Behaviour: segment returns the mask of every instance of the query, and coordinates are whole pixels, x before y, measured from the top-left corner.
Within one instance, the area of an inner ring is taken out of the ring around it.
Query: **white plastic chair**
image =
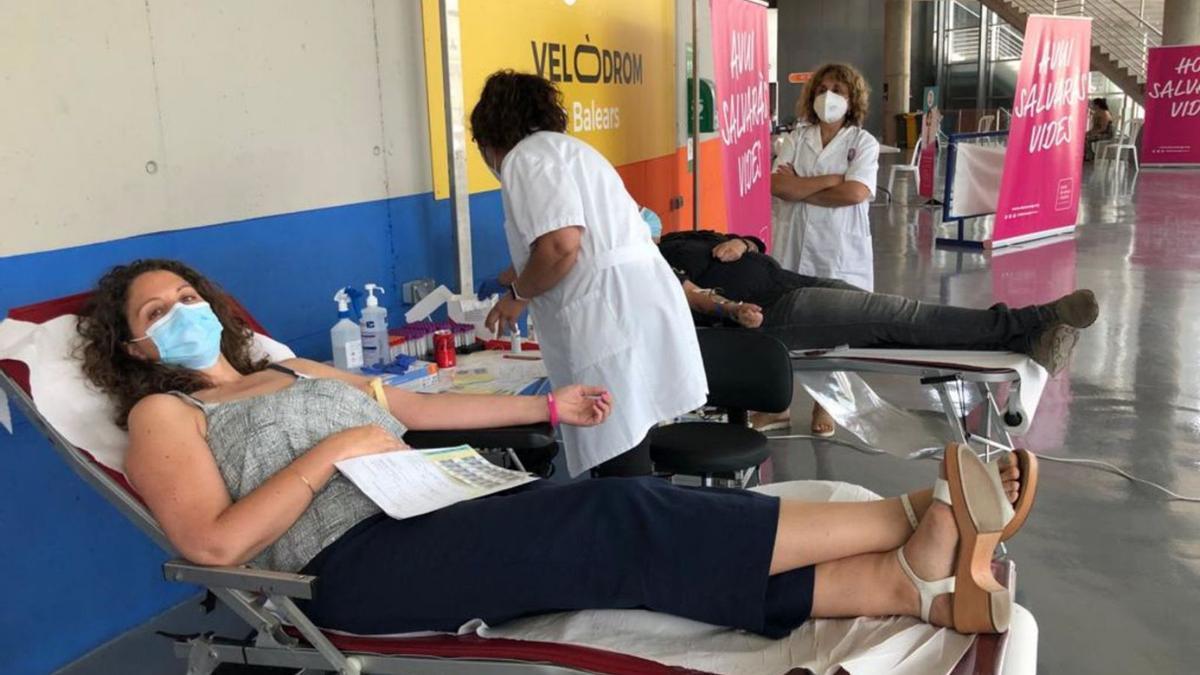
[[[893,164],[890,169],[887,189],[889,194],[895,195],[894,189],[898,173],[911,174],[916,186],[919,191],[919,160],[921,149],[922,139],[918,138],[917,142],[914,148],[911,162],[907,164]]]
[[[1127,131],[1119,135],[1118,139],[1103,146],[1100,151],[1098,159],[1107,159],[1120,160],[1122,151],[1127,150],[1131,151],[1135,169],[1140,166],[1136,142],[1138,134],[1143,123],[1142,119],[1130,119]]]
[[[1120,115],[1115,115],[1110,123],[1110,128],[1114,130],[1113,134],[1108,138],[1098,140],[1091,143],[1092,155],[1097,161],[1101,159],[1103,155],[1103,149],[1107,146],[1111,144],[1120,142],[1121,136],[1121,132],[1124,126],[1124,122]],[[1088,132],[1092,132],[1092,116],[1088,114]]]
[[[996,115],[988,114],[990,115],[984,115],[979,118],[977,125],[977,132],[989,132],[995,130],[996,126]]]

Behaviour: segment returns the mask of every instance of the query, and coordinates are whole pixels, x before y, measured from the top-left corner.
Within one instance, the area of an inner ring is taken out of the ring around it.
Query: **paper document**
[[[513,488],[537,480],[533,475],[502,468],[488,461],[467,445],[452,448],[397,451],[363,456],[337,462],[334,466],[392,518],[403,519],[424,514],[464,501]]]

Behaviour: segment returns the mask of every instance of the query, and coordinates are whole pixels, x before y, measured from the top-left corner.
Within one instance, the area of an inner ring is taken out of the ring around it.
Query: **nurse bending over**
[[[513,266],[502,278],[511,288],[486,319],[492,329],[512,326],[527,306],[536,321],[543,356],[552,384],[587,382],[602,386],[622,403],[603,427],[566,427],[562,430],[568,468],[572,477],[594,467],[597,475],[651,475],[648,434],[652,426],[702,406],[707,399],[707,383],[685,296],[648,235],[637,206],[613,166],[590,145],[565,133],[567,119],[559,90],[545,78],[506,70],[491,74],[471,115],[471,129],[484,160],[501,183],[506,236]]]
[[[998,540],[1009,537],[1024,523],[1036,490],[1036,460],[1024,451],[1001,473],[958,445],[949,449],[942,470],[946,480],[898,499],[845,503],[804,503],[738,490],[682,488],[657,478],[603,479],[557,484],[542,481],[403,521],[389,518],[333,466],[341,459],[403,449],[405,429],[470,428],[551,420],[547,398],[420,394],[388,388],[386,410],[368,392],[367,379],[300,358],[273,366],[250,358],[251,334],[218,286],[180,262],[147,259],[113,269],[102,278],[79,325],[85,373],[114,403],[117,421],[130,430],[126,474],[174,547],[187,559],[202,565],[254,565],[320,576],[320,593],[301,607],[322,627],[371,635],[427,630],[454,631],[473,617],[495,624],[530,614],[589,608],[644,608],[780,638],[810,617],[909,615],[966,632],[1006,631],[1013,597],[996,583],[988,564]],[[557,417],[571,428],[602,428],[622,404],[593,387],[572,385],[556,390]]]

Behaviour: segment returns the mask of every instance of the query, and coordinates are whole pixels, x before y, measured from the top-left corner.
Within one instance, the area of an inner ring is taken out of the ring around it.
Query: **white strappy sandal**
[[[1011,506],[1013,513],[1004,529],[1001,540],[1006,541],[1016,534],[1024,524],[1033,506],[1036,494],[1039,475],[1039,467],[1036,455],[1025,449],[1017,449],[1011,452],[1019,471],[1019,497]],[[901,494],[900,499],[911,527],[914,533],[919,525],[919,518],[907,494]],[[999,474],[999,465],[997,460],[990,463],[995,465],[997,474]],[[938,483],[945,483],[944,479],[938,479]]]
[[[967,445],[953,444],[947,447],[944,460],[947,479],[938,479],[934,488],[934,499],[951,506],[959,534],[954,576],[932,581],[922,579],[915,574],[904,555],[903,548],[896,550],[900,566],[919,593],[922,620],[928,622],[933,599],[942,594],[953,594],[953,627],[961,633],[998,633],[1007,631],[1012,609],[1012,593],[995,579],[991,570],[991,559],[1007,524],[1012,521],[1013,510],[1006,498],[996,465],[983,463]],[[905,496],[901,500],[910,521],[916,521],[915,512]]]

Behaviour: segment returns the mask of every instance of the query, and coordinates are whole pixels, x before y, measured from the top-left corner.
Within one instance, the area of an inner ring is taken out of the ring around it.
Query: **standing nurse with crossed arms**
[[[869,203],[875,193],[880,143],[862,128],[867,115],[869,90],[862,75],[848,64],[825,64],[814,73],[797,104],[798,126],[785,140],[777,158],[772,178],[774,254],[783,268],[806,276],[838,279],[867,291],[873,291],[873,248],[869,217]],[[834,420],[818,405],[814,405],[811,431],[818,437],[834,436]]]

